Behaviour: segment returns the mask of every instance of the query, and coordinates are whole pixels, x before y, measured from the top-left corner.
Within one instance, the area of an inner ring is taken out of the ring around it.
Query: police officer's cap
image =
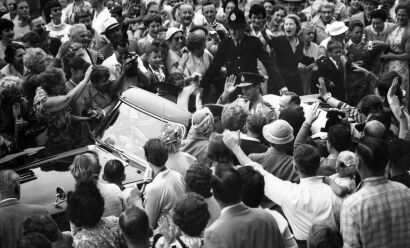
[[[243,11],[237,8],[230,12],[230,13],[228,17],[228,22],[227,24],[230,29],[238,29],[245,28],[247,25],[244,13]]]
[[[256,73],[244,72],[240,73],[239,74],[239,84],[236,86],[241,87],[245,87],[253,85],[256,85],[264,82],[264,78],[263,76]]]

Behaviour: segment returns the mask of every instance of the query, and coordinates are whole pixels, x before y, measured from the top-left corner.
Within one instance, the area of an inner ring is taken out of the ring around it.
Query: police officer
[[[260,84],[264,82],[264,77],[258,74],[249,72],[243,72],[238,74],[239,80],[237,81],[234,75],[229,76],[226,80],[225,84],[224,91],[218,101],[219,104],[223,104],[228,103],[232,93],[235,92],[236,88],[241,88],[243,95],[238,97],[234,102],[238,103],[248,110],[250,114],[261,113],[269,119],[276,117],[275,112],[273,107],[269,103],[264,101],[260,89],[261,85]]]
[[[259,59],[266,69],[269,77],[268,86],[268,93],[277,94],[287,92],[286,85],[279,71],[276,63],[272,57],[267,53],[259,39],[251,36],[245,35],[245,29],[247,25],[244,13],[241,9],[235,9],[228,15],[228,25],[230,37],[227,38],[220,43],[213,61],[202,79],[201,85],[204,89],[204,95],[209,91],[210,85],[215,79],[222,66],[226,66],[227,76],[233,75],[237,76],[241,72],[247,72],[258,73],[257,64],[257,60]],[[215,86],[218,95],[222,90],[222,84],[216,85]]]

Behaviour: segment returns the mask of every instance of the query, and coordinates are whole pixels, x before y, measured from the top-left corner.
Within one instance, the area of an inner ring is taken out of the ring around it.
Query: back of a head
[[[104,210],[104,200],[99,190],[95,184],[91,182],[80,182],[76,184],[74,192],[70,191],[67,196],[67,213],[69,220],[73,223],[78,227],[94,227],[100,220],[103,214]]]
[[[267,123],[268,121],[266,117],[261,113],[255,113],[249,115],[246,120],[246,126],[248,131],[250,131],[255,134],[258,135],[258,138],[261,139],[263,138],[263,134],[262,132],[263,128]]]
[[[352,143],[352,137],[350,128],[345,125],[341,124],[338,124],[331,127],[328,132],[328,141],[333,148],[337,151],[340,152],[346,150],[347,150],[351,147]]]
[[[386,130],[386,131],[390,129],[392,122],[392,113],[390,109],[391,108],[384,108],[384,110],[380,112],[373,113],[368,116],[366,120],[368,122],[374,120],[376,120],[382,123],[384,126]]]
[[[374,120],[370,120],[372,121],[367,122],[364,128],[363,133],[365,137],[370,137],[380,139],[384,139],[386,133],[386,129],[384,125],[380,121]]]
[[[199,135],[208,136],[211,134],[213,127],[214,122],[214,118],[212,113],[209,108],[206,107],[201,109],[195,111],[195,112],[192,117],[192,126],[191,128],[193,132]]]
[[[237,171],[240,173],[242,181],[242,191],[241,196],[243,203],[252,208],[258,208],[264,196],[264,189],[265,185],[264,178],[258,171],[249,166],[240,167]]]
[[[74,57],[70,59],[69,64],[69,68],[76,71],[81,70],[86,71],[90,64],[85,61],[85,60],[78,56],[74,56]]]
[[[53,219],[48,215],[40,214],[36,214],[32,216],[31,216],[24,220],[24,221],[21,226],[21,232],[22,236],[29,235],[27,234],[34,233],[40,233],[42,234],[48,239],[52,242],[54,242],[58,241],[60,233],[60,231],[57,225]]]
[[[225,105],[223,109],[221,118],[223,126],[227,129],[231,131],[238,131],[238,130],[242,131],[245,125],[248,114],[244,108],[240,105],[235,103],[232,103],[228,105]]]
[[[17,243],[17,248],[52,248],[52,244],[43,234],[37,233],[29,233],[21,238]]]
[[[370,115],[369,114],[378,112],[383,111],[383,102],[381,98],[379,96],[375,95],[367,95],[358,103],[357,107],[358,111],[366,116]]]
[[[359,157],[361,166],[365,166],[367,169],[375,174],[383,174],[387,165],[389,157],[387,144],[383,140],[371,137],[364,137],[361,141],[356,148],[356,152]]]
[[[343,246],[343,240],[341,234],[336,230],[334,230],[330,227],[326,225],[316,224],[314,225],[313,225],[309,233],[307,242],[309,248],[342,248]]]
[[[122,181],[124,177],[124,171],[125,169],[123,164],[119,160],[113,159],[114,160],[110,160],[105,164],[104,169],[104,179],[109,182],[111,182]]]
[[[161,139],[155,138],[153,139],[149,139],[145,144],[143,148],[144,148],[144,152],[145,154],[146,160],[152,164],[157,167],[163,167],[165,164],[168,158],[168,149],[165,143]]]
[[[281,119],[286,121],[292,126],[295,136],[299,131],[302,126],[302,125],[305,120],[304,112],[302,107],[298,105],[292,104],[285,108],[280,112],[279,119]]]
[[[99,163],[98,158],[95,154],[89,153],[85,153],[83,154],[77,155],[74,159],[72,164],[70,168],[71,172],[71,173],[77,182],[89,182],[98,181],[99,175],[101,171],[101,166]]]
[[[212,173],[211,169],[202,164],[195,164],[191,166],[190,166],[187,171],[185,177],[185,182],[187,190],[188,191],[194,192],[200,195],[205,198],[212,196],[211,189],[211,185]]]
[[[390,72],[383,73],[380,77],[378,81],[376,82],[376,86],[378,93],[381,97],[386,98],[387,96],[388,91],[392,84],[393,80],[397,77],[398,81],[398,86],[396,92],[394,92],[395,94],[398,98],[401,103],[402,101],[403,95],[400,87],[402,83],[403,80],[399,73],[395,71],[388,71]]]
[[[211,183],[212,188],[215,199],[227,205],[232,205],[241,202],[241,194],[242,182],[241,177],[238,171],[231,167],[227,166],[219,166],[221,167],[216,167],[215,172],[212,178]]]
[[[405,172],[406,171],[410,170],[410,163],[409,165],[410,157],[410,141],[402,139],[396,138],[395,138],[388,142],[389,154],[389,162],[390,160],[389,166],[399,171]]]
[[[213,162],[226,163],[232,163],[234,156],[231,150],[227,147],[223,141],[223,135],[218,134],[213,137],[208,145],[207,153],[207,157]]]
[[[95,65],[94,67],[93,65],[92,71],[90,75],[90,80],[92,84],[97,83],[101,81],[102,80],[108,79],[110,77],[110,73],[108,68],[104,66],[100,65]]]
[[[320,165],[320,153],[318,149],[310,145],[304,144],[302,144],[295,149],[293,156],[295,164],[297,168],[300,173],[306,176],[316,176],[317,171]]]
[[[2,195],[6,195],[9,197],[13,195],[15,196],[19,196],[20,192],[20,188],[19,175],[15,172],[11,170],[0,170],[0,191]]]
[[[123,235],[129,244],[136,245],[143,245],[149,243],[149,239],[152,234],[152,231],[149,226],[149,220],[147,215],[144,210],[139,208],[136,206],[130,206],[122,213],[119,219],[119,225]]]
[[[183,232],[189,236],[194,237],[199,237],[205,228],[209,220],[210,216],[207,203],[203,197],[195,193],[191,192],[186,194],[182,199],[177,202],[173,210],[173,219],[175,223]]]

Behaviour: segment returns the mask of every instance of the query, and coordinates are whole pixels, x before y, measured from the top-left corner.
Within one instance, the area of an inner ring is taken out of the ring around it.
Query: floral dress
[[[385,65],[384,72],[396,71],[402,78],[402,89],[406,91],[406,94],[408,94],[409,84],[409,73],[408,62],[405,60],[389,60]],[[395,54],[401,54],[405,52],[404,48],[402,45],[402,38],[404,34],[406,29],[405,27],[401,27],[399,26],[392,31],[388,37],[387,40],[390,46],[390,51]]]
[[[70,108],[68,107],[60,111],[53,113],[49,113],[44,106],[49,96],[42,87],[38,87],[34,98],[33,107],[34,113],[37,119],[39,125],[45,126],[47,129],[47,134],[48,138],[47,140],[47,144],[59,143],[65,141],[70,140],[70,131],[71,121],[70,112]]]
[[[114,216],[107,217],[103,217],[97,225],[91,228],[78,229],[76,233],[73,237],[73,248],[115,248],[120,247],[121,243],[120,228],[119,230],[118,218]]]

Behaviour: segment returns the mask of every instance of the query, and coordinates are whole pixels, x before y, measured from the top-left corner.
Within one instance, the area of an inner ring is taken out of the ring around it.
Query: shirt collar
[[[384,176],[370,177],[365,179],[361,181],[359,185],[357,186],[356,191],[357,191],[366,185],[376,185],[384,183],[388,181],[387,177],[383,175]]]
[[[312,184],[323,183],[323,176],[312,176],[314,177],[300,178],[300,185],[305,184],[305,185],[308,184]]]
[[[225,207],[221,210],[221,216],[229,210],[233,208],[242,204],[242,202],[235,204]]]

